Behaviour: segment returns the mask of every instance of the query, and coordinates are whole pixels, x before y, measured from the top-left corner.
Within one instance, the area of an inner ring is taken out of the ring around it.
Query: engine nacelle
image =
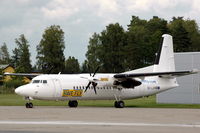
[[[133,88],[142,84],[141,82],[133,79],[127,79],[123,81],[114,81],[113,85],[120,85],[125,88]]]

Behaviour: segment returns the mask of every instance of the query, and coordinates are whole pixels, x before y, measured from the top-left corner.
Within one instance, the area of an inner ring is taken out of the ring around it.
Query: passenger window
[[[47,80],[43,80],[43,83],[46,84],[47,82]]]

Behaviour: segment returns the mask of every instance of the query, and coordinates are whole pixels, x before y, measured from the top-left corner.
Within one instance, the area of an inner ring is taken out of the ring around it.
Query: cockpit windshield
[[[40,80],[33,80],[32,84],[33,83],[40,83]]]
[[[47,80],[34,80],[31,82],[35,84],[36,83],[40,83],[47,84]]]

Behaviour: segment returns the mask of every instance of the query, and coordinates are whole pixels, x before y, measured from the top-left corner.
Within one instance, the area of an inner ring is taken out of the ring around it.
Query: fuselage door
[[[61,91],[62,89],[61,84],[59,79],[55,79],[53,80],[54,82],[55,89],[55,93],[54,97],[61,97]]]

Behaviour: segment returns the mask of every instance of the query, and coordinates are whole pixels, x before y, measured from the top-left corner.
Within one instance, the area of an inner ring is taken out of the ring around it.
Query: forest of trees
[[[93,35],[89,40],[88,50],[86,54],[86,59],[84,63],[82,68],[84,72],[89,71],[87,67],[88,65],[92,67],[93,71],[97,66],[101,66],[100,72],[121,72],[138,68],[146,66],[153,64],[155,58],[156,52],[162,40],[162,34],[172,34],[174,41],[174,48],[175,52],[179,52],[200,51],[200,33],[199,28],[195,20],[184,20],[183,17],[173,17],[171,21],[169,22],[163,19],[156,16],[149,20],[140,19],[140,18],[136,16],[132,16],[132,20],[130,22],[126,31],[118,23],[114,24],[109,24],[100,34],[94,33]]]
[[[46,28],[43,34],[40,42],[37,46],[37,61],[35,66],[31,66],[29,46],[30,45],[24,34],[15,39],[16,48],[12,51],[11,55],[8,51],[7,45],[5,42],[0,48],[0,64],[10,64],[16,68],[16,72],[22,72],[26,73],[31,72],[34,70],[38,70],[44,73],[56,73],[60,72],[65,73],[70,73],[93,72],[99,65],[100,67],[99,72],[114,72],[112,73],[122,72],[153,64],[155,57],[156,52],[161,42],[162,34],[172,34],[174,41],[174,48],[175,52],[179,52],[200,51],[200,33],[199,28],[195,20],[185,19],[182,17],[173,17],[171,21],[166,20],[155,16],[149,20],[141,19],[136,16],[132,16],[132,18],[126,29],[125,29],[118,23],[111,24],[107,25],[103,31],[99,33],[94,33],[89,39],[88,49],[86,53],[86,58],[83,64],[80,64],[75,57],[71,56],[66,59],[64,55],[65,43],[64,32],[59,25],[53,25]]]

